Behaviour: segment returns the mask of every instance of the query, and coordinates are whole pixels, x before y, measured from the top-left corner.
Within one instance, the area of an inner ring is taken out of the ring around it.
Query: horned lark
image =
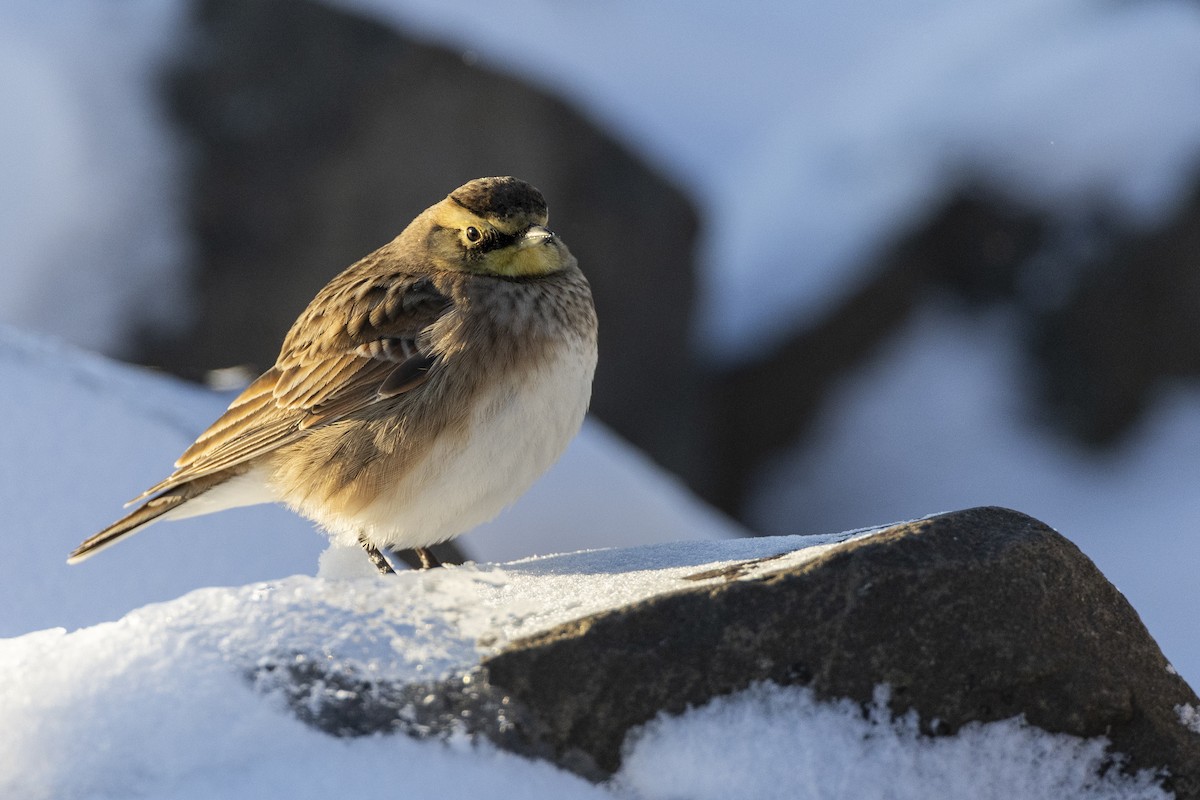
[[[557,458],[580,427],[588,404],[596,357],[596,319],[589,285],[563,242],[547,228],[547,206],[538,189],[511,176],[473,180],[419,215],[396,239],[349,267],[322,289],[288,332],[276,364],[253,382],[177,461],[175,472],[131,502],[144,504],[76,548],[67,560],[76,563],[156,521],[178,519],[250,504],[279,501],[320,524],[336,541],[360,544],[380,572],[392,572],[382,550],[415,548],[426,567],[437,563],[426,549],[486,521],[524,492]]]

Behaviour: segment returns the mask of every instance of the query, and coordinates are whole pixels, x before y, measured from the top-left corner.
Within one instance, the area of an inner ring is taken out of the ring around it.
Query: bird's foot
[[[380,573],[385,575],[394,574],[395,569],[389,558],[414,570],[426,570],[449,564],[462,564],[465,559],[462,553],[452,544],[444,543],[437,545],[440,556],[434,552],[433,548],[412,548],[401,550],[386,550],[377,547],[363,537],[359,537],[359,543]]]
[[[361,537],[358,542],[362,546],[371,562],[382,575],[393,575],[395,571],[382,552],[376,547]]]
[[[414,548],[415,553],[420,562],[420,568],[423,570],[442,566],[442,562],[438,559],[430,549],[424,548]]]

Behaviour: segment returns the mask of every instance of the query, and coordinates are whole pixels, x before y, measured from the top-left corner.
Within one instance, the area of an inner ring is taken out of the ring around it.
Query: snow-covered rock
[[[851,534],[665,544],[344,580],[296,576],[238,588],[204,589],[80,631],[46,630],[0,641],[0,722],[19,735],[0,738],[0,795],[25,798],[378,797],[435,792],[441,797],[669,798],[688,797],[1166,798],[1156,767],[1170,767],[1178,797],[1193,797],[1198,737],[1179,712],[1200,702],[1173,672],[1115,591],[1071,545],[1048,529],[1014,512],[984,510]],[[1118,770],[1107,740],[1044,732],[1046,708],[1066,709],[1054,728],[1104,734],[1128,751]],[[1092,666],[1102,681],[1132,662],[1142,666],[1135,683],[1099,692],[1080,670]],[[504,750],[542,756],[595,778],[617,771],[600,787]],[[1012,636],[1043,625],[1063,638],[1060,652]],[[1052,608],[1062,619],[1028,618],[1036,608]],[[892,686],[880,688],[870,678],[882,666]],[[661,715],[653,705],[665,697],[675,698]]]
[[[1167,773],[1180,797],[1200,797],[1200,737],[1180,720],[1179,708],[1196,708],[1200,699],[1172,669],[1130,605],[1078,549],[1055,531],[1017,512],[985,507],[852,535],[642,548],[516,564],[529,582],[491,573],[492,587],[449,617],[449,631],[432,621],[404,621],[390,638],[386,612],[369,605],[370,642],[393,642],[415,629],[415,654],[465,634],[484,657],[478,669],[457,668],[440,681],[387,677],[389,657],[364,657],[332,637],[323,649],[272,643],[253,669],[256,681],[283,689],[292,708],[305,720],[335,735],[406,731],[421,735],[461,725],[517,752],[536,755],[595,779],[616,773],[628,732],[664,712],[675,713],[761,682],[808,687],[823,699],[851,699],[901,716],[913,712],[926,732],[952,734],[968,724],[1019,718],[1044,730],[1110,739],[1115,758],[1127,768]],[[494,621],[480,626],[480,606]]]

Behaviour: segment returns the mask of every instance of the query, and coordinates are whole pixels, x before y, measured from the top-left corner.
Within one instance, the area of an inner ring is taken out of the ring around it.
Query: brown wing
[[[437,363],[425,330],[452,309],[452,303],[429,278],[407,275],[355,276],[348,271],[334,280],[319,294],[291,328],[275,366],[256,379],[178,459],[175,472],[132,502],[236,465],[295,441],[308,429],[337,420],[381,400],[396,396],[420,386]]]

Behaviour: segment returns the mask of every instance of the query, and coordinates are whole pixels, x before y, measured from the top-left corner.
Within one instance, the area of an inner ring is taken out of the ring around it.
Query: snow
[[[1181,704],[1175,709],[1179,717],[1180,723],[1192,732],[1200,735],[1200,710],[1190,704]]]
[[[730,562],[787,553],[739,579],[752,580],[766,570],[785,569],[818,556],[840,541],[871,534],[864,532],[816,537],[746,538],[715,543],[691,542],[582,552],[496,564],[470,564],[427,571],[406,571],[387,577],[336,578],[293,576],[239,587],[199,589],[175,600],[136,609],[117,622],[52,635],[44,631],[31,635],[37,650],[15,652],[68,661],[97,651],[109,666],[92,670],[93,682],[104,683],[129,670],[160,672],[176,659],[194,657],[238,676],[247,673],[263,658],[307,654],[336,658],[342,668],[397,682],[443,679],[467,670],[508,643],[580,617],[634,603],[665,591],[702,585],[706,581],[685,577]],[[717,584],[725,579],[718,576],[706,580]],[[45,677],[54,672],[32,668]]]
[[[882,8],[861,0],[835,5],[762,0],[749,4],[483,2],[479,0],[340,0],[344,5],[395,23],[564,93],[690,189],[708,220],[705,352],[734,352],[815,318],[859,279],[860,259],[925,209],[962,173],[986,175],[1015,194],[1069,216],[1093,202],[1143,224],[1168,211],[1195,172],[1200,135],[1200,106],[1191,101],[1200,66],[1200,7],[1190,2],[911,0]],[[1186,676],[1200,683],[1200,653],[1185,613],[1196,604],[1194,454],[1199,396],[1183,387],[1158,407],[1137,441],[1111,455],[1077,453],[1022,420],[1014,384],[1023,372],[1010,344],[952,323],[942,344],[930,328],[909,362],[898,357],[880,381],[864,376],[829,404],[824,446],[767,479],[755,519],[770,530],[830,530],[982,503],[1011,505],[1067,531],[1128,595]],[[152,70],[175,42],[182,2],[70,0],[68,13],[35,0],[0,5],[0,94],[9,110],[0,126],[0,317],[99,350],[114,351],[139,324],[173,316],[186,248],[179,221],[180,155],[154,100]],[[73,380],[116,381],[127,396],[147,392],[143,420],[115,419],[111,431],[73,422],[72,384],[64,379],[39,400],[53,413],[27,420],[28,408],[9,412],[37,435],[0,430],[3,452],[1,497],[22,513],[9,524],[11,556],[0,568],[0,599],[27,610],[19,622],[0,613],[0,635],[57,624],[86,625],[200,585],[239,584],[312,569],[324,540],[298,519],[273,507],[237,511],[218,526],[199,519],[157,528],[71,574],[58,553],[117,514],[116,504],[152,483],[221,404],[205,393],[175,392],[179,413],[152,401],[157,383],[82,371]],[[480,559],[493,560],[590,546],[558,533],[580,521],[611,522],[606,492],[570,479],[577,454],[591,447],[610,455],[591,464],[615,494],[636,493],[644,473],[621,465],[645,460],[596,425],[530,495],[497,522],[463,540]],[[655,473],[668,494],[639,493],[640,524],[607,525],[606,546],[658,541],[703,524],[669,479]],[[124,402],[103,392],[91,401],[98,416]],[[62,436],[56,464],[41,458],[41,446]],[[23,570],[47,577],[42,589]],[[250,529],[257,547],[240,547]],[[117,447],[127,458],[102,458]],[[53,507],[52,525],[38,515]]]
[[[786,450],[760,477],[750,519],[756,531],[796,533],[798,523],[810,530],[825,531],[979,505],[1008,505],[1057,528],[1080,547],[1130,601],[1177,670],[1193,686],[1200,685],[1200,643],[1195,624],[1198,593],[1196,566],[1200,561],[1200,497],[1195,488],[1200,471],[1200,396],[1195,388],[1181,388],[1159,405],[1134,438],[1118,451],[1105,455],[1079,450],[1039,429],[1021,404],[1030,393],[1022,384],[1022,357],[1008,318],[1001,312],[978,320],[936,303],[923,310],[867,367],[846,380],[828,399],[805,447]]]
[[[679,718],[661,717],[639,734],[617,780],[639,797],[701,800],[750,797],[762,800],[805,798],[860,798],[864,800],[929,800],[933,798],[1020,798],[1030,800],[1094,797],[1160,798],[1168,796],[1144,773],[1130,779],[1109,770],[1103,778],[1096,776],[1105,761],[1103,741],[1046,734],[1015,719],[989,724],[970,724],[954,737],[920,738],[914,714],[893,721],[883,709],[887,691],[877,691],[877,701],[867,720],[854,702],[819,703],[807,689],[761,685],[733,698],[720,698]]]

